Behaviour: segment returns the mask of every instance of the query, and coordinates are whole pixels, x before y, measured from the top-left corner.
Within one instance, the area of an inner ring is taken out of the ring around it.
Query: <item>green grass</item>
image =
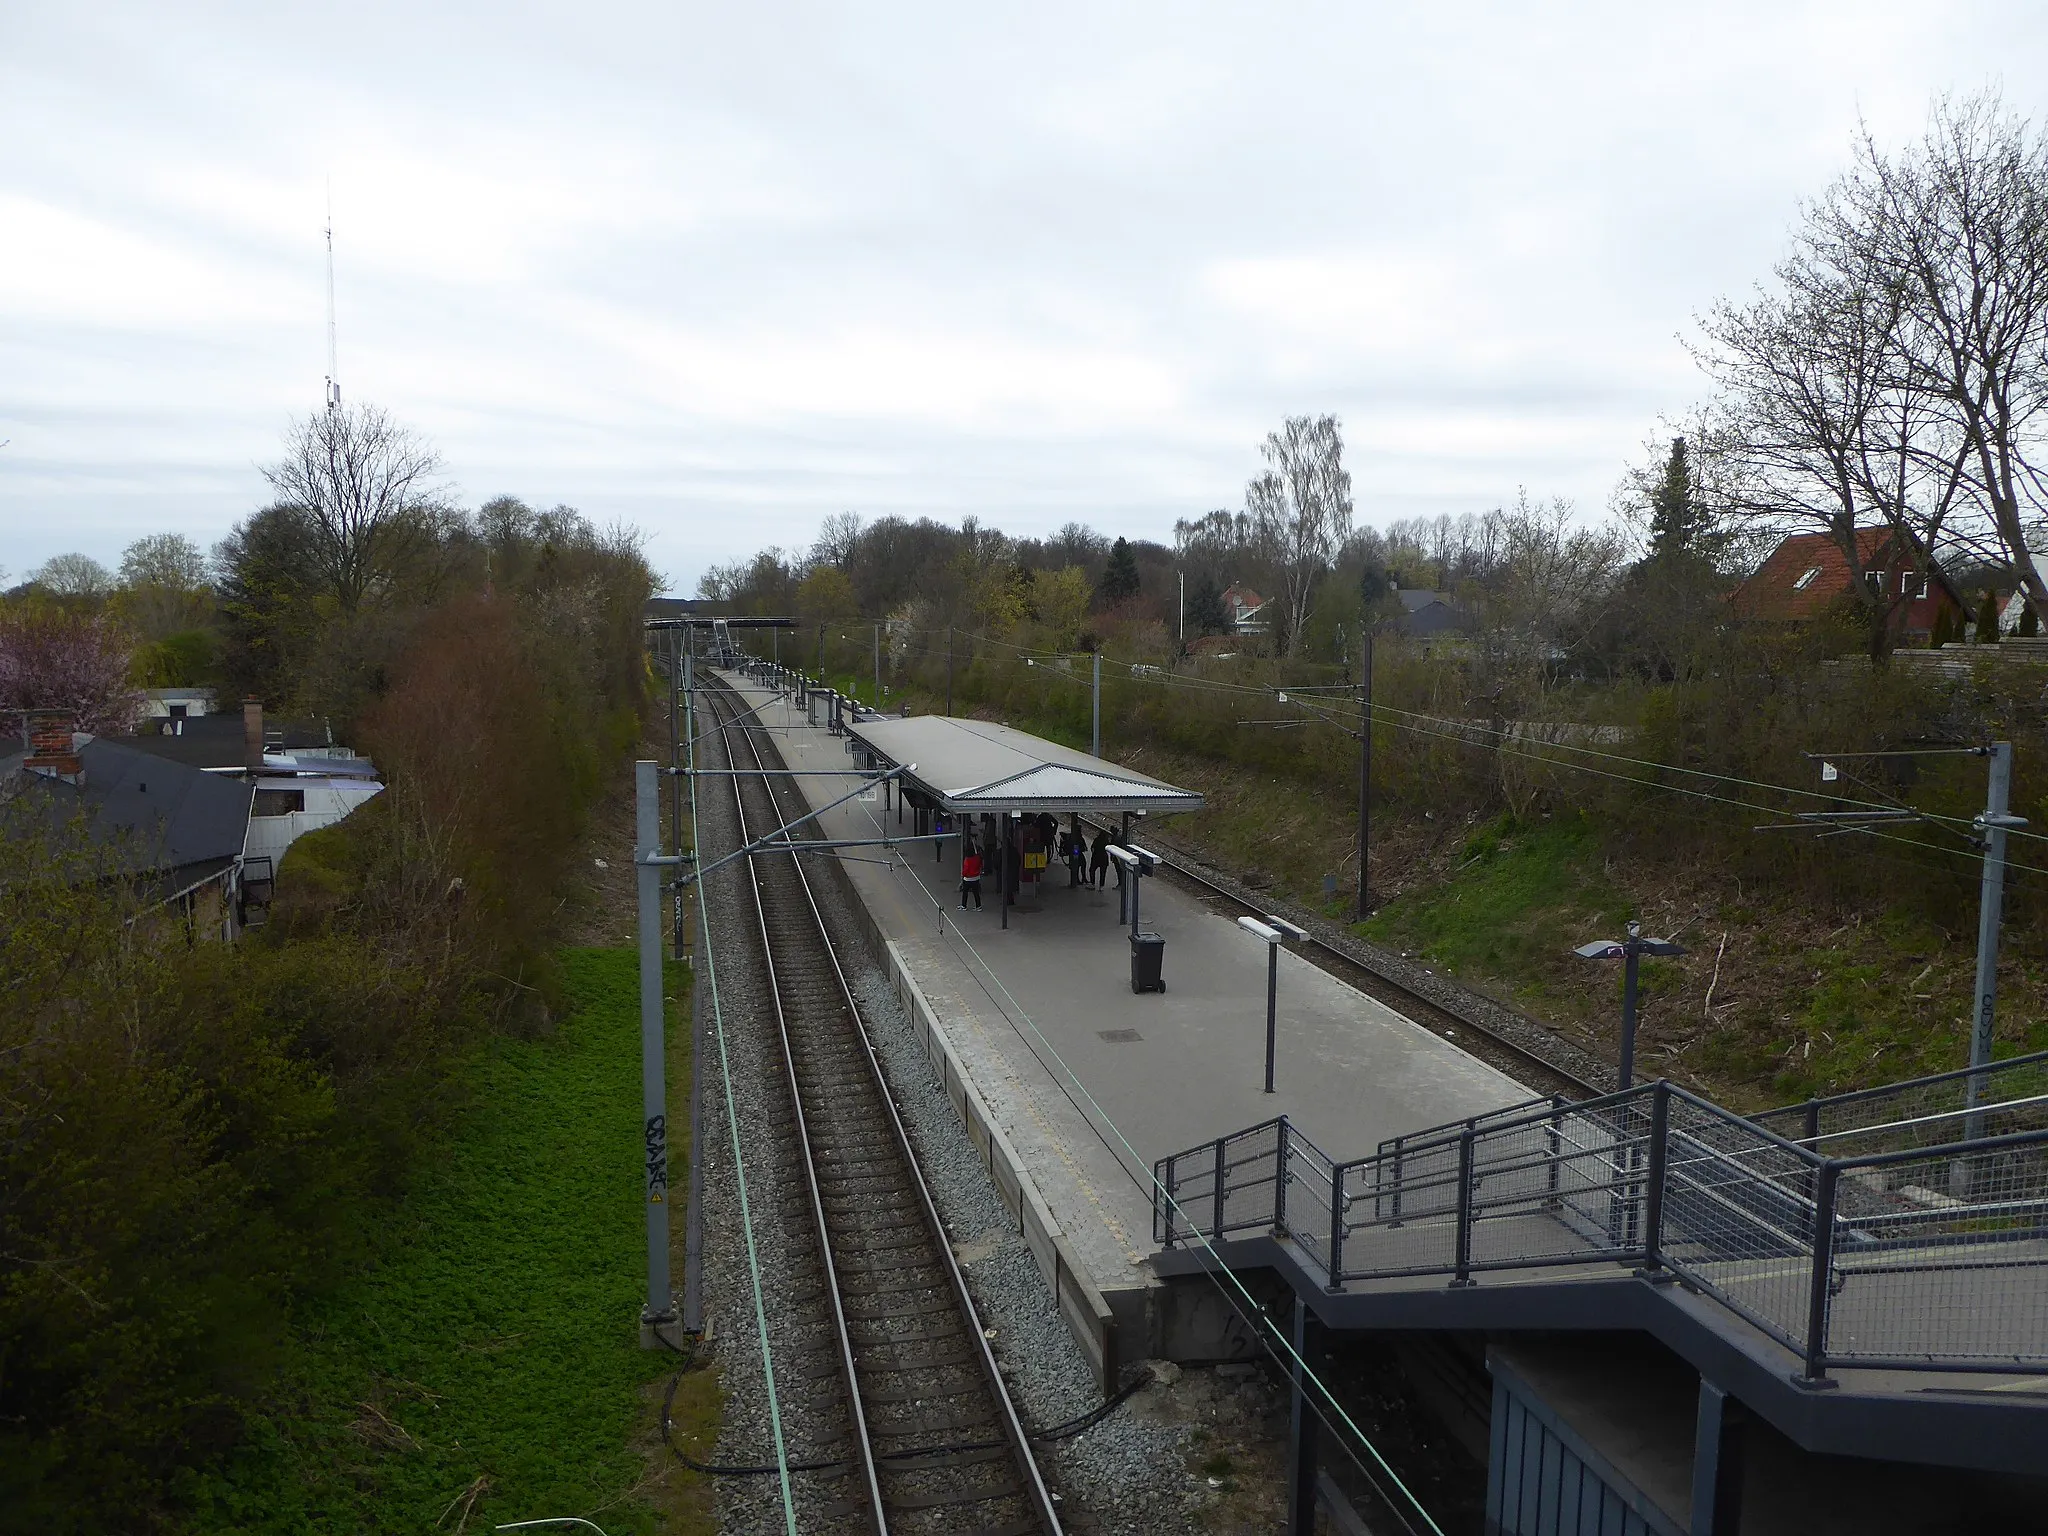
[[[648,1383],[672,1367],[670,1357],[638,1349],[637,1320],[644,1283],[637,960],[631,949],[567,950],[562,956],[572,1013],[548,1038],[498,1041],[465,1073],[471,1098],[442,1157],[419,1177],[378,1242],[382,1260],[315,1305],[300,1322],[277,1409],[259,1421],[228,1465],[197,1491],[194,1529],[211,1533],[453,1531],[465,1520],[472,1531],[506,1521],[594,1512],[608,1532],[655,1530],[656,1511],[643,1492]]]
[[[1593,827],[1576,817],[1519,826],[1501,818],[1477,828],[1467,840],[1458,872],[1450,881],[1392,902],[1360,929],[1372,941],[1409,951],[1454,974],[1506,981],[1517,995],[1536,999],[1546,992],[1545,979],[1577,963],[1570,950],[1589,939],[1617,931],[1627,915],[1627,899],[1605,876]],[[1653,965],[1644,967],[1645,986],[1654,986]]]

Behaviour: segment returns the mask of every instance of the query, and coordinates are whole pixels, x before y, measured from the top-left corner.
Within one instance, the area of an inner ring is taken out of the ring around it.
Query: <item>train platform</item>
[[[1160,878],[1140,881],[1142,927],[1164,937],[1163,992],[1133,993],[1130,944],[1117,889],[1074,885],[1056,861],[1031,896],[1003,913],[997,882],[984,880],[983,907],[960,906],[958,839],[844,850],[839,860],[864,908],[871,935],[1006,1199],[1010,1200],[1079,1337],[1112,1381],[1119,1362],[1154,1352],[1151,1168],[1157,1158],[1283,1113],[1337,1158],[1369,1153],[1384,1139],[1528,1099],[1528,1088],[1290,952],[1279,956],[1275,1091],[1263,1092],[1268,944]],[[848,739],[813,723],[796,704],[732,672],[720,674],[755,710],[814,808],[850,791]],[[840,840],[911,836],[915,819],[897,796],[875,791],[819,814],[822,835]]]

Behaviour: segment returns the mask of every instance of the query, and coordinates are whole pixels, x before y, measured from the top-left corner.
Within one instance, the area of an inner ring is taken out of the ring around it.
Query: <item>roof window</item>
[[[1806,570],[1793,584],[1793,591],[1803,591],[1815,580],[1820,573],[1820,567],[1813,567]]]

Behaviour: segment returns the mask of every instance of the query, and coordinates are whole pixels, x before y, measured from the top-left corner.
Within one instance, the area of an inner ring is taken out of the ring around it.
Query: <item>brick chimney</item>
[[[63,710],[34,710],[26,712],[28,751],[23,763],[23,769],[48,777],[61,778],[74,783],[83,782],[83,765],[74,741],[75,717],[72,712]]]
[[[253,776],[264,771],[264,740],[263,706],[260,699],[250,696],[243,700],[243,716],[246,771]]]

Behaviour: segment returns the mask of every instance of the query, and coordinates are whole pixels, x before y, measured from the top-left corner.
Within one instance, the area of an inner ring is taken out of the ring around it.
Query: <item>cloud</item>
[[[1699,308],[1766,273],[1797,204],[1844,164],[1858,112],[1893,138],[1915,130],[1932,91],[2001,76],[2015,106],[2048,106],[2048,38],[2038,6],[1753,1],[1705,17],[1498,4],[1397,8],[1046,5],[1008,14],[932,3],[865,12],[798,1],[770,8],[551,3],[491,13],[367,0],[340,16],[226,2],[174,10],[117,1],[23,12],[0,65],[0,440],[0,564],[19,571],[68,546],[106,558],[154,524],[213,538],[263,497],[257,470],[291,412],[316,407],[326,366],[323,225],[332,184],[343,389],[386,405],[440,444],[460,485],[645,519],[658,561],[687,586],[704,563],[765,543],[804,544],[826,510],[977,516],[1020,533],[1083,517],[1114,531],[1165,536],[1176,516],[1237,501],[1262,434],[1291,412],[1341,414],[1366,517],[1492,506],[1522,484],[1596,508],[1661,411],[1682,410],[1701,387],[1675,337]]]

